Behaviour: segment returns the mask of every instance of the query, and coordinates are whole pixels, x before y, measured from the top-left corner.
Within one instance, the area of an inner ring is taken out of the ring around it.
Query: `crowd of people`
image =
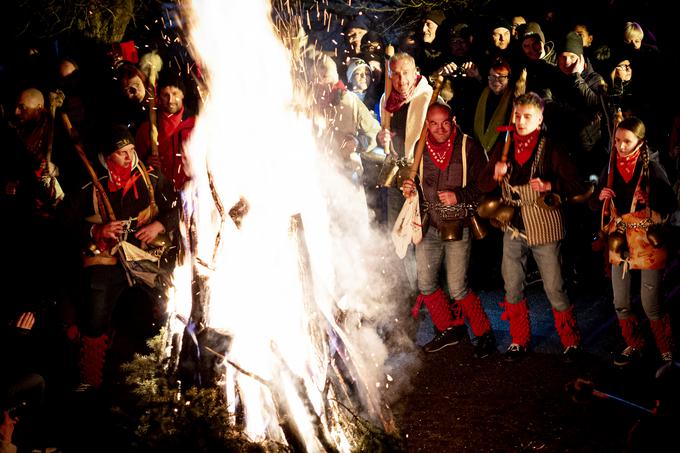
[[[424,303],[437,333],[422,349],[432,353],[455,344],[472,332],[475,358],[483,358],[498,351],[491,322],[468,277],[474,258],[482,255],[503,281],[503,319],[509,322],[511,344],[503,346],[505,359],[512,362],[526,357],[531,345],[530,307],[524,290],[534,262],[552,311],[567,363],[582,355],[581,335],[566,283],[611,281],[614,308],[625,344],[612,362],[623,367],[633,363],[644,352],[644,328],[649,326],[662,362],[673,362],[673,325],[661,297],[665,265],[678,259],[678,187],[680,148],[680,115],[667,106],[656,81],[665,56],[638,22],[621,23],[618,42],[599,42],[588,21],[575,21],[547,36],[540,23],[518,15],[496,19],[475,27],[443,11],[427,10],[416,27],[389,43],[364,14],[346,20],[339,49],[308,48],[304,53],[313,104],[310,111],[320,148],[365,194],[372,222],[388,236],[407,238],[408,243],[396,261],[415,317]],[[14,67],[4,66],[2,134],[5,161],[0,177],[2,224],[10,270],[3,276],[5,335],[22,337],[15,347],[17,358],[2,378],[4,425],[13,428],[12,411],[19,401],[40,401],[52,373],[23,340],[37,333],[45,343],[57,338],[71,344],[74,381],[88,389],[101,387],[106,378],[106,358],[127,336],[143,341],[163,323],[165,291],[178,253],[181,191],[191,178],[185,148],[201,105],[195,87],[201,72],[167,64],[174,56],[150,52],[139,58],[134,43],[124,42],[99,57],[107,63],[81,70],[77,60],[61,55],[54,61],[42,59],[39,51],[31,48]],[[116,321],[117,304],[132,291],[146,302],[136,330]],[[642,307],[649,322],[643,322],[632,305],[631,275],[639,271]],[[419,221],[398,225],[410,207],[415,207]],[[599,232],[606,244],[593,252],[592,235]]]

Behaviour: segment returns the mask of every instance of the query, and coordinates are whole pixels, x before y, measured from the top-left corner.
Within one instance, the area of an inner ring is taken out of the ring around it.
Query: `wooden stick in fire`
[[[158,157],[158,137],[156,104],[155,100],[156,94],[156,85],[158,74],[162,68],[162,60],[155,50],[141,57],[139,65],[142,72],[147,76],[148,82],[147,88],[152,91],[147,93],[149,104],[149,126],[151,154]]]
[[[427,118],[423,125],[419,140],[414,153],[414,159],[411,165],[408,178],[412,180],[414,179],[418,171],[423,154],[428,130],[427,125]],[[429,105],[435,104],[442,88],[444,79],[443,75],[438,75],[434,82],[435,84],[434,89],[429,102]]]
[[[509,121],[509,126],[504,128],[506,133],[504,145],[500,161],[502,163],[506,163],[508,158],[510,143],[510,134],[514,127],[515,119],[515,112],[514,101]],[[525,94],[526,88],[527,70],[524,68],[515,84],[514,97],[515,99],[521,95]],[[502,179],[502,175],[498,180],[500,182]]]
[[[607,188],[612,189],[613,185],[614,177],[614,172],[613,170],[616,165],[617,153],[613,138],[612,141],[612,145],[610,151],[610,157],[608,165],[607,180]],[[613,133],[615,134],[617,128],[619,123],[624,119],[621,110],[622,109],[618,109],[613,119]],[[609,216],[610,212],[610,206],[611,201],[603,203],[603,216]]]

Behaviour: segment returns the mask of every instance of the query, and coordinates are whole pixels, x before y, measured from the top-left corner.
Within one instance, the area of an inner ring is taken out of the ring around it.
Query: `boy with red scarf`
[[[471,234],[469,224],[470,207],[477,203],[481,194],[475,183],[486,163],[483,149],[474,139],[462,133],[453,120],[451,109],[446,105],[436,103],[429,107],[426,122],[428,130],[420,175],[421,186],[425,207],[430,219],[429,227],[424,233],[422,241],[416,245],[416,255],[419,295],[412,313],[417,316],[420,306],[424,303],[428,309],[438,334],[423,348],[425,352],[434,352],[458,342],[467,334],[463,316],[467,318],[476,340],[474,355],[479,358],[484,357],[495,351],[495,341],[489,320],[477,295],[468,288],[466,277],[471,248]],[[465,224],[461,238],[450,240],[443,238],[441,232],[444,222],[452,220],[442,218],[442,212],[455,211],[455,221],[461,221]],[[439,286],[439,274],[443,263],[450,296],[454,302],[450,307],[449,297]],[[414,180],[408,179],[402,183],[402,191],[407,198],[417,193]]]
[[[105,353],[109,346],[112,315],[117,301],[123,290],[135,282],[121,262],[122,253],[118,248],[122,241],[143,249],[156,241],[160,234],[173,232],[177,227],[179,220],[175,193],[170,182],[154,168],[146,168],[138,158],[132,136],[125,125],[113,126],[108,142],[97,157],[106,171],[106,175],[84,187],[76,207],[82,227],[82,237],[87,245],[83,257],[87,287],[85,310],[81,327],[82,343],[80,366],[82,382],[98,388],[101,384]],[[149,288],[155,301],[159,296],[155,288]],[[167,267],[168,263],[161,257],[161,267]]]
[[[479,182],[480,187],[483,192],[492,192],[500,180],[504,203],[515,208],[511,220],[502,225],[504,231],[503,244],[502,273],[505,289],[504,312],[502,318],[509,321],[512,341],[505,354],[507,360],[514,361],[526,355],[531,336],[529,313],[524,293],[527,256],[531,252],[537,264],[554,317],[555,325],[564,349],[563,357],[566,362],[572,361],[580,355],[580,336],[572,306],[567,296],[561,273],[560,258],[560,243],[564,236],[564,222],[561,208],[547,209],[536,203],[545,192],[553,192],[571,197],[585,193],[587,188],[581,181],[576,168],[568,158],[566,151],[542,132],[544,101],[535,93],[531,92],[514,99],[515,128],[506,162],[502,157],[503,143],[497,143]]]

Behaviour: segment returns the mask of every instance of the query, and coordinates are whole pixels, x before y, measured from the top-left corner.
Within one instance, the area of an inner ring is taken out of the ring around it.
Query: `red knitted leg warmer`
[[[443,331],[455,325],[449,305],[448,296],[441,289],[437,289],[435,292],[429,295],[420,294],[417,299],[415,307],[411,310],[413,315],[415,312],[416,317],[420,306],[424,303],[429,311],[432,321],[438,331]]]
[[[562,345],[566,348],[572,346],[577,346],[580,344],[581,336],[579,331],[574,313],[574,307],[572,306],[562,312],[553,309],[554,321],[555,326],[561,340]]]
[[[96,388],[101,386],[103,378],[103,370],[106,351],[109,346],[109,338],[106,334],[99,337],[93,337],[83,336],[79,362],[81,378],[84,383],[89,384]]]
[[[531,332],[529,314],[526,302],[526,298],[514,304],[504,301],[500,304],[504,311],[501,317],[501,319],[509,321],[510,327],[510,333],[512,340],[512,342],[526,348],[529,344],[531,336]]]
[[[666,313],[662,318],[655,320],[650,320],[651,329],[653,333],[657,346],[657,347],[662,354],[673,351],[673,338],[669,316]]]
[[[639,351],[643,349],[644,345],[644,338],[641,332],[640,326],[635,316],[631,315],[626,318],[619,318],[619,323],[622,335],[627,345]]]
[[[470,291],[464,298],[457,301],[460,305],[464,314],[468,321],[472,331],[475,336],[478,337],[483,335],[491,330],[491,324],[481,304],[479,297],[474,292]]]

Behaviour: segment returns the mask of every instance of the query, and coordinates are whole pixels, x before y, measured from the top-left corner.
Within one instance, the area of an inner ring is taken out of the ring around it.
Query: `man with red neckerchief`
[[[504,225],[502,272],[505,290],[504,311],[502,318],[509,321],[512,341],[504,356],[509,361],[514,361],[524,356],[529,346],[531,335],[529,313],[524,292],[527,260],[529,252],[533,255],[539,270],[547,297],[552,307],[555,325],[564,349],[562,358],[568,362],[575,360],[580,354],[580,336],[572,306],[566,293],[560,265],[560,245],[564,235],[564,223],[561,208],[547,209],[541,206],[540,199],[546,192],[574,196],[587,192],[586,187],[564,149],[542,131],[544,102],[537,94],[530,92],[514,100],[515,126],[506,162],[502,158],[503,143],[497,143],[479,181],[481,191],[492,192],[497,186],[500,179],[504,203],[514,207],[514,214],[509,222]]]
[[[398,158],[404,158],[409,165],[413,161],[416,143],[420,137],[433,90],[425,78],[418,74],[415,61],[409,54],[398,52],[389,60],[390,77],[392,85],[392,89],[389,96],[383,95],[380,102],[381,118],[391,115],[390,130],[382,129],[377,135],[377,141],[386,151],[392,149]],[[399,187],[387,187],[387,224],[390,231],[395,223],[405,201]],[[416,272],[415,257],[410,246],[403,261],[405,276],[412,291],[416,290]]]
[[[424,352],[435,352],[447,346],[458,343],[467,333],[463,316],[467,319],[476,338],[475,356],[481,358],[495,351],[495,340],[489,320],[477,295],[468,288],[466,277],[471,248],[471,232],[468,224],[472,206],[478,202],[481,194],[475,183],[486,163],[484,152],[478,142],[462,133],[456,126],[450,107],[436,103],[429,107],[426,120],[428,130],[420,175],[421,188],[427,213],[430,219],[429,227],[424,232],[422,241],[416,245],[416,256],[419,294],[413,312],[416,316],[421,304],[425,304],[438,332],[434,339],[424,346]],[[449,219],[443,219],[443,212],[455,212],[456,221],[462,221],[464,225],[462,237],[450,241],[440,233],[444,223]],[[402,193],[408,198],[416,193],[416,182],[408,178],[402,185]],[[439,275],[442,264],[445,269],[446,281],[453,304],[439,285]]]

